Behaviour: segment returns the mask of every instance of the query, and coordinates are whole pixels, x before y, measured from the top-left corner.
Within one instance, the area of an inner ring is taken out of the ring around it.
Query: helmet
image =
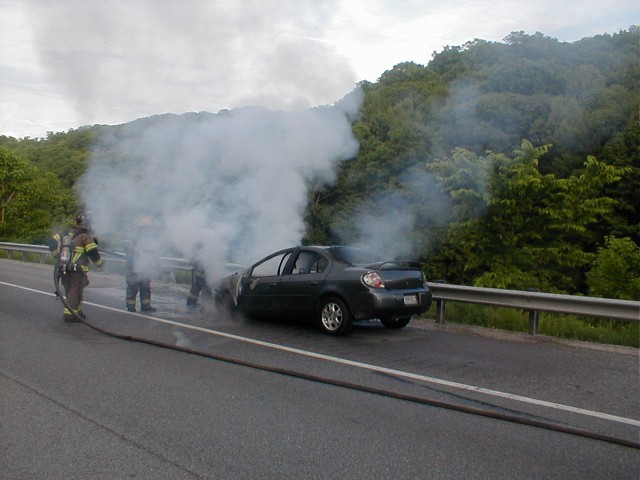
[[[149,227],[153,225],[153,221],[151,217],[147,216],[144,216],[140,218],[138,222],[138,227]]]
[[[80,212],[76,217],[76,226],[82,228],[88,229],[89,228],[91,224],[90,217],[88,212]]]

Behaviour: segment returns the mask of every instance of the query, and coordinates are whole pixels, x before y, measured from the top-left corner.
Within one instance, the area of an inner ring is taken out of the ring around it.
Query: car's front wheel
[[[400,317],[398,318],[381,318],[380,320],[383,325],[387,328],[392,329],[399,329],[403,328],[408,325],[412,317]]]
[[[216,291],[215,298],[215,304],[217,308],[233,317],[237,313],[237,308],[234,303],[231,294],[227,289],[223,291]]]
[[[353,327],[353,320],[344,302],[334,296],[321,301],[318,311],[318,322],[321,329],[326,334],[338,336],[350,333]]]

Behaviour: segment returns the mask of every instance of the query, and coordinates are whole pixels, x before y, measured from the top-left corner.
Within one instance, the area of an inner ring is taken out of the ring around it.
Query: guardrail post
[[[443,300],[436,300],[436,322],[441,324],[445,323],[445,301]]]
[[[443,300],[436,299],[436,322],[439,323],[444,324],[445,322],[445,301]],[[433,283],[443,284],[446,282],[443,280],[434,280]]]
[[[529,310],[529,335],[536,335],[538,329],[539,319],[539,312],[536,310]],[[528,288],[524,291],[533,292],[539,292],[539,289],[535,288]]]
[[[529,313],[529,334],[532,335],[536,335],[538,329],[539,317],[539,312],[536,310],[530,310]]]

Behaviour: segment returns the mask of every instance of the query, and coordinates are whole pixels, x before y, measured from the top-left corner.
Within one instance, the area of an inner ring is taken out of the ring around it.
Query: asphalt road
[[[186,286],[153,283],[153,302],[159,311],[149,316],[124,312],[124,282],[121,276],[91,272],[91,284],[85,291],[85,309],[90,325],[62,323],[62,304],[53,296],[52,267],[0,259],[0,478],[5,479],[371,479],[639,479],[640,450],[602,440],[458,411],[414,400],[430,400],[639,442],[640,425],[638,350],[621,348],[597,348],[525,335],[452,329],[421,320],[400,331],[387,330],[376,321],[358,325],[351,337],[335,338],[323,335],[311,324],[225,318],[204,298],[202,310],[186,309]],[[317,377],[406,396],[406,400],[315,381]],[[190,351],[196,354],[110,336],[94,328]]]

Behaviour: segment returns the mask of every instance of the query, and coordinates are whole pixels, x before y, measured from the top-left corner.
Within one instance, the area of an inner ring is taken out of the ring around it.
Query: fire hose
[[[392,391],[314,375],[287,369],[257,363],[201,351],[175,344],[114,332],[90,323],[69,307],[67,300],[60,287],[60,274],[58,264],[54,270],[54,281],[57,295],[67,309],[72,312],[76,319],[90,328],[101,333],[112,337],[170,349],[228,363],[274,373],[286,376],[367,393],[460,412],[554,431],[606,442],[636,449],[640,449],[640,442],[544,420],[540,420],[474,407],[396,392]]]

